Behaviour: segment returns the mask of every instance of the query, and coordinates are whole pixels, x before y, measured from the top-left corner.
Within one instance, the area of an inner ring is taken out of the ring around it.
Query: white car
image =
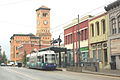
[[[6,66],[6,64],[5,63],[1,63],[1,66]]]

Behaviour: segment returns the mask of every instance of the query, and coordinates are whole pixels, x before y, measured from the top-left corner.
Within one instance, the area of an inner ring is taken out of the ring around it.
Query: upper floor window
[[[112,34],[116,34],[116,22],[114,17],[111,22],[112,24]]]
[[[100,34],[99,27],[99,22],[96,22],[97,34],[98,36]]]
[[[118,19],[118,33],[120,33],[120,14],[117,19]]]
[[[104,18],[101,22],[102,24],[103,34],[107,33],[106,32],[106,27]]]
[[[40,17],[40,13],[38,13],[37,16]]]
[[[43,17],[47,17],[48,15],[48,13],[43,13]]]
[[[88,29],[85,29],[85,40],[89,39],[88,38]]]
[[[92,37],[94,37],[94,24],[91,24],[91,27]]]
[[[81,32],[81,41],[83,41],[83,29]]]

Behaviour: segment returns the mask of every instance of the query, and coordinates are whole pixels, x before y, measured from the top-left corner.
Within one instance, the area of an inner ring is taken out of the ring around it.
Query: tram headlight
[[[56,66],[56,64],[53,65]]]
[[[46,66],[48,65],[47,63]]]

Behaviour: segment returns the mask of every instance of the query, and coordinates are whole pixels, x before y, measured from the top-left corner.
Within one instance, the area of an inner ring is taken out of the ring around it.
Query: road
[[[82,73],[71,72],[65,71],[45,71],[30,69],[25,68],[11,67],[0,67],[0,80],[120,80],[120,78],[118,77],[107,76],[99,75],[90,74]]]

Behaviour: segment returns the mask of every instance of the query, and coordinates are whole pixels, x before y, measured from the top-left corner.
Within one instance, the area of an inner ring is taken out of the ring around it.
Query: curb
[[[109,76],[116,77],[120,77],[120,75],[111,74],[101,73],[93,72],[95,73],[91,72],[80,72],[83,73],[91,74],[100,75]]]
[[[56,70],[59,71],[66,71],[66,69],[57,68]]]

